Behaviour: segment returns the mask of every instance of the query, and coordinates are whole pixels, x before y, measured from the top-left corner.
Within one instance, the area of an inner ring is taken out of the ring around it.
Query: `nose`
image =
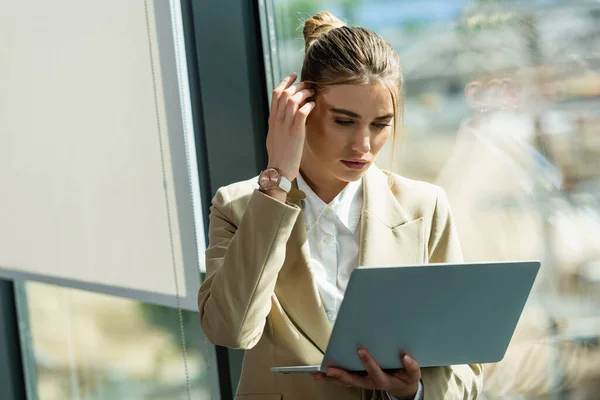
[[[357,129],[353,136],[352,149],[358,153],[364,154],[370,152],[370,132],[366,129]]]

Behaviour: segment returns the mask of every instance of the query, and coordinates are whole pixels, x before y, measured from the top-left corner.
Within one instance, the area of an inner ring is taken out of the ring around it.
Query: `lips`
[[[342,160],[342,163],[347,167],[354,170],[360,170],[362,169],[368,164],[367,161],[361,160]]]

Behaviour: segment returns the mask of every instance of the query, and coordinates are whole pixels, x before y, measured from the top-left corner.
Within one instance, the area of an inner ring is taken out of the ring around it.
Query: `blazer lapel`
[[[373,164],[366,173],[363,183],[364,202],[361,218],[359,266],[384,266],[408,264],[418,264],[424,262],[424,231],[423,218],[410,220],[389,188],[387,176]],[[324,354],[332,331],[332,326],[328,319],[310,268],[310,255],[303,213],[301,212],[293,229],[286,248],[286,259],[278,277],[275,292],[284,310],[299,330]],[[287,200],[301,207],[304,196],[297,188],[295,180]]]
[[[417,219],[411,220],[394,195],[391,191],[388,176],[373,164],[367,172],[363,181],[364,199],[361,221],[360,241],[361,241],[359,260],[359,266],[393,266],[407,264],[420,264],[425,262],[425,241],[424,222],[422,217]]]
[[[293,229],[286,248],[286,259],[278,277],[275,292],[283,308],[299,330],[324,353],[331,334],[332,327],[328,319],[309,266],[310,256],[303,213],[301,212]],[[304,197],[302,192],[297,189],[296,181],[294,181],[292,190],[288,196],[288,201],[301,207],[301,201]]]

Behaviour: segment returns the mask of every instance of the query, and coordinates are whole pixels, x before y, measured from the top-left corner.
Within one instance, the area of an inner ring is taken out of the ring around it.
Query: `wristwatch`
[[[289,193],[292,187],[291,182],[286,177],[282,175],[279,169],[275,168],[267,168],[261,172],[258,179],[258,184],[260,188],[265,191],[271,190],[277,188]]]

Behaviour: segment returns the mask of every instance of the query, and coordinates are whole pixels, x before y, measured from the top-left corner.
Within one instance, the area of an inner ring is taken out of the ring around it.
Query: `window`
[[[18,4],[0,5],[0,15],[4,15],[1,31],[0,99],[0,180],[4,188],[0,208],[0,277],[16,280],[19,323],[29,399],[147,399],[220,398],[215,350],[202,333],[197,312],[197,293],[203,268],[204,237],[203,212],[200,196],[211,190],[200,185],[185,49],[183,37],[181,2],[113,1],[86,4],[65,0],[48,7],[38,3],[33,9]]]
[[[214,348],[202,333],[197,312],[182,311],[181,320],[177,309],[142,303],[127,299],[46,284],[30,282],[24,285],[19,297],[21,333],[31,341],[22,340],[26,347],[25,367],[36,375],[28,377],[28,394],[37,393],[35,398],[52,400],[73,399],[188,399],[188,390],[192,399],[208,399],[217,393]]]

